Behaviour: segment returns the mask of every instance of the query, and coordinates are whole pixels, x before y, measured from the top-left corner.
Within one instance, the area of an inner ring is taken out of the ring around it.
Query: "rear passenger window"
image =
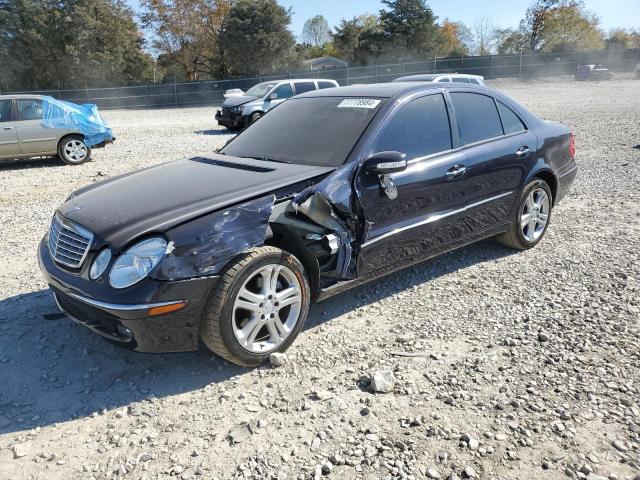
[[[322,89],[335,88],[335,84],[331,83],[333,82],[322,81],[318,81],[319,90],[320,89]]]
[[[446,78],[440,78],[440,79],[436,81],[439,82],[444,83],[448,83],[450,82],[449,78],[445,77]]]
[[[503,135],[502,126],[498,112],[493,98],[482,94],[462,92],[452,92],[451,96],[461,142],[464,145]]]
[[[501,102],[497,102],[500,113],[505,134],[515,133],[526,130],[525,126],[519,117],[508,107]]]
[[[451,134],[448,113],[442,94],[433,94],[413,100],[403,107],[391,120],[376,142],[375,152],[390,151],[398,151],[406,154],[408,160],[448,150],[452,148]]]
[[[42,119],[43,115],[42,104],[42,100],[36,99],[30,99],[28,100],[17,100],[18,120],[38,120]]]
[[[296,83],[295,86],[296,91],[296,95],[315,90],[315,84],[312,82],[307,82],[303,83]]]
[[[283,84],[277,87],[272,93],[272,95],[275,94],[277,99],[284,99],[289,98],[293,96],[291,85],[287,83],[288,84]]]
[[[0,122],[6,122],[11,121],[12,100],[1,100],[0,103]]]
[[[477,79],[471,78],[469,80],[470,83],[479,85],[480,83]]]
[[[464,77],[453,77],[452,80],[453,82],[460,83],[469,83],[469,79]]]

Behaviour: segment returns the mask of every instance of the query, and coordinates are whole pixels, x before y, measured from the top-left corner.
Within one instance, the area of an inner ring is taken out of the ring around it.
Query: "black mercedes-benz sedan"
[[[539,119],[513,100],[490,88],[459,84],[395,83],[327,89],[303,94],[279,105],[216,153],[179,160],[96,183],[76,191],[59,207],[39,248],[40,265],[60,308],[67,316],[113,342],[143,352],[189,351],[204,345],[227,360],[247,367],[262,364],[272,352],[287,350],[303,327],[310,304],[350,287],[489,236],[514,249],[530,249],[543,239],[554,208],[565,195],[577,172],[573,137],[568,127]]]

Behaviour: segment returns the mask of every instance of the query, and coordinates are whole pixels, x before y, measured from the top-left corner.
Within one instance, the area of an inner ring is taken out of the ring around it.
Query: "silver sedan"
[[[110,134],[100,144],[93,144],[88,140],[85,129],[79,124],[69,121],[48,122],[46,116],[47,109],[52,107],[57,101],[50,97],[34,95],[8,95],[0,97],[0,159],[13,159],[46,156],[58,156],[66,163],[72,165],[78,165],[89,161],[91,156],[91,148],[101,147],[114,140]]]

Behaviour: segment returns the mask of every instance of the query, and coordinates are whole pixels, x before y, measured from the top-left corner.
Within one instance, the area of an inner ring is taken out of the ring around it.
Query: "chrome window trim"
[[[431,223],[441,220],[450,216],[455,215],[484,204],[513,194],[513,191],[509,191],[465,206],[465,207],[443,213],[431,214],[421,221],[397,228],[365,242],[361,247],[364,248],[379,241],[402,232]]]

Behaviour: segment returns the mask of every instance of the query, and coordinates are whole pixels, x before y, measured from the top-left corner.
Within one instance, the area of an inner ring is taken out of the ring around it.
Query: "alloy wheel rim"
[[[544,232],[548,223],[550,210],[550,201],[547,192],[541,188],[535,188],[528,195],[521,212],[520,224],[522,233],[525,239],[530,242],[534,242],[540,239]]]
[[[294,272],[286,266],[278,264],[268,264],[255,271],[243,284],[235,298],[233,308],[233,329],[234,335],[240,346],[251,353],[262,354],[274,351],[288,338],[298,322],[302,306],[302,291],[300,283]]]
[[[82,142],[78,140],[71,140],[64,145],[64,151],[67,157],[73,161],[81,161],[85,159],[87,155],[87,149],[86,145]]]

